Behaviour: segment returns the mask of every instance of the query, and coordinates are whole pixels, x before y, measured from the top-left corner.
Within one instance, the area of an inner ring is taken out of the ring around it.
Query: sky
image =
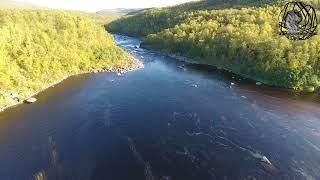
[[[186,2],[190,1],[192,0],[15,0],[13,1],[19,2],[23,2],[30,3],[41,6],[46,7],[61,9],[75,10],[79,10],[83,11],[92,12],[98,11],[103,9],[126,8],[138,8],[159,7],[168,6]]]

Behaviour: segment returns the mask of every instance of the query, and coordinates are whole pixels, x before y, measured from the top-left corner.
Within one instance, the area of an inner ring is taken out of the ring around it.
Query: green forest
[[[171,7],[148,10],[133,16],[123,17],[105,26],[109,31],[132,36],[142,37],[147,45],[152,48],[159,50],[165,53],[183,55],[196,62],[213,65],[218,67],[269,85],[294,89],[299,90],[314,91],[320,86],[320,36],[316,35],[307,40],[301,41],[294,41],[280,35],[278,28],[279,24],[278,17],[283,6],[286,0],[207,0],[203,1],[193,2]]]
[[[121,49],[115,44],[112,36],[106,32],[102,24],[113,19],[90,15],[82,13],[51,10],[37,10],[7,9],[0,11],[0,108],[14,103],[27,97],[36,92],[48,87],[52,83],[70,75],[94,71],[95,70],[118,70],[130,68],[136,64],[135,60]],[[18,99],[12,99],[12,94],[18,94]]]

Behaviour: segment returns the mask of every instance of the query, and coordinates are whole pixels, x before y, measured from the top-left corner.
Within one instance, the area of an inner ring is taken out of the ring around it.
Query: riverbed
[[[126,180],[156,179],[169,180],[249,179],[320,179],[320,96],[313,94],[297,94],[291,91],[257,85],[240,77],[207,66],[186,64],[154,51],[139,48],[140,40],[115,34],[117,44],[144,63],[145,68],[119,76],[114,73],[87,74],[70,78],[55,86],[37,95],[38,102],[31,105],[23,104],[0,113],[0,179],[8,180],[35,179],[35,177],[44,177],[48,179],[85,180],[89,179]]]

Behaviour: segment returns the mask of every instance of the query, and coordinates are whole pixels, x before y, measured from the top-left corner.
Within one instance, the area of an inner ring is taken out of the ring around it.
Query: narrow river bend
[[[238,179],[320,179],[320,98],[315,95],[298,95],[287,91],[265,87],[259,87],[238,77],[210,68],[197,65],[187,65],[155,52],[138,48],[140,43],[137,39],[116,35],[115,39],[120,46],[139,59],[145,64],[145,68],[121,76],[111,73],[84,75],[73,77],[38,95],[38,102],[31,105],[22,105],[0,113],[0,180],[18,180],[38,178],[76,180],[185,180]]]

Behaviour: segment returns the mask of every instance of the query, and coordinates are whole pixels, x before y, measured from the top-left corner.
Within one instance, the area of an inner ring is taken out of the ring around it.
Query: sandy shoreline
[[[107,72],[124,74],[129,72],[143,68],[145,68],[144,67],[143,63],[135,58],[131,57],[137,62],[131,67],[121,69],[112,70],[114,69],[108,70],[95,70],[84,72],[83,72],[72,74],[67,75],[60,79],[48,85],[48,86],[36,91],[27,97],[28,98],[20,99],[20,100],[10,104],[8,104],[4,106],[0,106],[0,112],[2,112],[8,109],[24,103],[24,101],[54,86],[71,77],[80,75],[84,74],[99,73]]]

